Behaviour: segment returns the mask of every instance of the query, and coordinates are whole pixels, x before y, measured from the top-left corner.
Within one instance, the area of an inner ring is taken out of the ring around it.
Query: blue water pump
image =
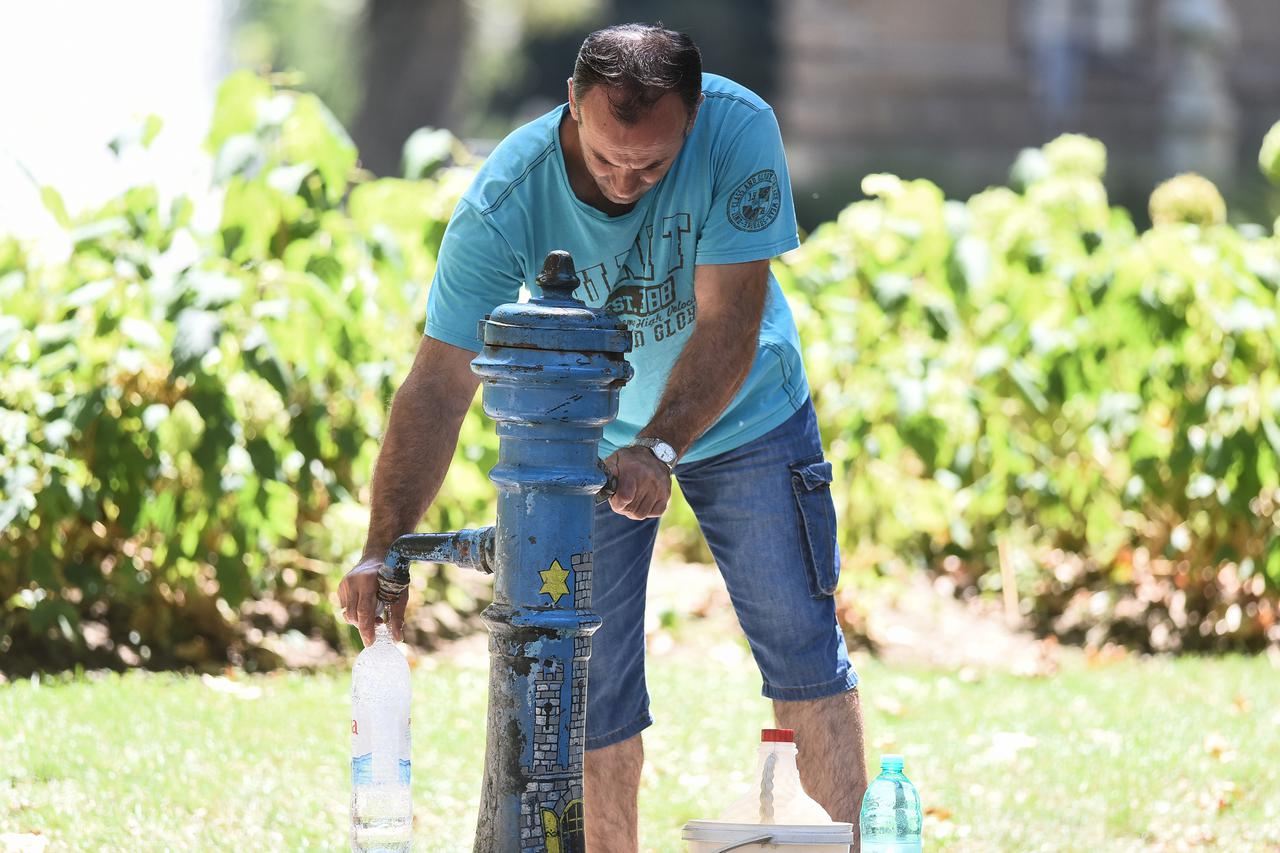
[[[490,632],[490,673],[485,772],[475,848],[480,853],[573,853],[585,850],[582,771],[590,637],[601,621],[591,609],[594,504],[611,486],[597,456],[604,426],[617,415],[619,390],[632,375],[623,355],[631,349],[631,334],[616,316],[590,308],[571,294],[579,282],[568,252],[549,253],[537,281],[543,294],[529,302],[502,304],[479,324],[484,346],[471,368],[483,381],[483,410],[495,420],[500,441],[498,464],[488,474],[498,490],[497,523],[493,527],[449,533],[405,535],[394,541],[380,573],[379,599],[392,603],[407,586],[412,561],[449,562],[495,574],[494,601],[482,613]]]

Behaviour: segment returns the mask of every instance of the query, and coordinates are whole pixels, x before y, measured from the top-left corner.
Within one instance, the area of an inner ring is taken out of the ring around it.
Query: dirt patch
[[[908,578],[883,584],[871,591],[841,590],[837,604],[851,649],[865,649],[891,665],[922,665],[966,672],[1008,672],[1029,676],[1055,673],[1063,651],[1054,640],[1038,640],[1019,625],[1010,625],[998,605],[981,599],[959,600],[944,580],[933,582],[918,573]],[[723,581],[715,566],[659,559],[650,569],[645,630],[649,656],[657,658],[709,657],[734,665],[749,660],[749,651]],[[482,667],[487,666],[487,634],[482,632],[443,645],[432,655],[459,665]]]

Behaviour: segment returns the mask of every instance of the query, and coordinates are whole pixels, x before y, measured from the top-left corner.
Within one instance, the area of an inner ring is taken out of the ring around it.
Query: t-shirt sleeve
[[[523,269],[505,237],[471,203],[463,199],[457,205],[443,237],[428,298],[425,335],[477,353],[483,346],[477,330],[479,322],[498,305],[517,300],[523,279]]]
[[[762,109],[749,119],[735,137],[726,141],[713,161],[714,174],[711,205],[697,244],[695,264],[725,264],[767,259],[797,247],[799,243],[789,176],[779,126],[772,110]]]

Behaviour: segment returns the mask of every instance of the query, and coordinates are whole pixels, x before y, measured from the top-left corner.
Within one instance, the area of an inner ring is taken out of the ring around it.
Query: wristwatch
[[[671,445],[661,439],[649,437],[642,437],[635,440],[631,446],[645,447],[651,451],[655,457],[665,465],[669,471],[673,470],[677,460],[677,453]]]

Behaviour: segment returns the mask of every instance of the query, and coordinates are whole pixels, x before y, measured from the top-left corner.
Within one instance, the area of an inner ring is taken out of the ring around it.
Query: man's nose
[[[633,192],[638,190],[647,188],[655,182],[654,176],[649,172],[645,170],[625,170],[619,178],[619,186],[629,192]]]
[[[616,181],[621,195],[628,195],[639,189],[643,183],[642,176],[639,172],[631,170],[622,170]]]

